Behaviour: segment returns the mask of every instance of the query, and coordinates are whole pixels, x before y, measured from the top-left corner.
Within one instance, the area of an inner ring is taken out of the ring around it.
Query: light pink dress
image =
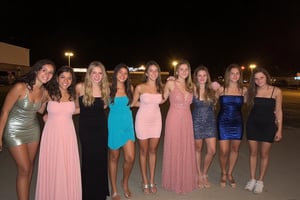
[[[72,115],[75,110],[75,106],[74,102],[62,102],[50,101],[47,107],[48,117],[43,130],[40,147],[36,193],[35,200],[81,200],[82,198],[81,176],[80,171],[80,164],[77,139],[73,122]]]
[[[168,190],[173,191],[178,194],[182,194],[190,192],[197,188],[197,175],[196,166],[195,149],[192,118],[190,107],[192,100],[193,95],[190,92],[185,98],[183,93],[179,89],[175,82],[175,88],[170,94],[169,98],[170,106],[167,114],[165,126],[164,147],[163,154],[162,177],[162,187]]]
[[[162,126],[162,120],[161,113],[159,105],[162,100],[162,94],[157,94],[145,93],[140,95],[140,105],[136,115],[135,124],[135,129],[137,138],[139,139],[160,138],[161,134]]]

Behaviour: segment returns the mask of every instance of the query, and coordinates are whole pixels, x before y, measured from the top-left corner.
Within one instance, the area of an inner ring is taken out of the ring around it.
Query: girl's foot
[[[226,186],[226,179],[227,181],[226,177],[227,179],[226,175],[228,174],[224,173],[221,173],[220,187],[223,188],[227,187]]]
[[[203,186],[206,188],[210,188],[211,186],[208,180],[208,175],[206,174],[207,175],[203,175]]]
[[[232,178],[232,174],[228,174],[228,178],[229,184],[232,188],[236,188],[236,183],[233,177]]]
[[[155,183],[151,183],[150,185],[150,189],[151,193],[155,194],[156,192],[157,194],[157,188]]]

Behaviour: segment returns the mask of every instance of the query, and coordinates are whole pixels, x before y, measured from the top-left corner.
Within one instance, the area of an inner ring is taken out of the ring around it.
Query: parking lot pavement
[[[210,189],[197,190],[184,195],[178,195],[172,192],[161,189],[161,172],[163,136],[159,147],[156,180],[158,187],[158,194],[143,195],[141,187],[141,178],[138,163],[138,157],[136,157],[135,165],[130,178],[130,188],[133,194],[133,199],[160,200],[197,200],[195,199],[226,200],[240,199],[247,200],[300,200],[300,192],[299,188],[300,176],[300,161],[299,157],[300,153],[299,143],[300,139],[300,128],[284,128],[284,137],[282,141],[274,144],[271,151],[270,164],[266,175],[264,184],[265,184],[264,192],[258,195],[245,191],[243,188],[249,178],[248,155],[248,148],[247,143],[244,139],[241,146],[239,158],[234,174],[237,184],[237,188],[233,189],[228,186],[224,189],[219,188],[220,172],[217,154],[209,171],[209,179],[212,185]],[[8,151],[5,148],[4,151],[0,153],[0,200],[13,200],[17,199],[15,189],[15,183],[16,169],[13,161]],[[33,200],[34,196],[36,181],[36,176],[37,166],[35,168],[31,190],[31,199]],[[119,164],[118,180],[119,191],[121,194],[120,180],[122,172]],[[120,164],[123,161],[120,158]]]

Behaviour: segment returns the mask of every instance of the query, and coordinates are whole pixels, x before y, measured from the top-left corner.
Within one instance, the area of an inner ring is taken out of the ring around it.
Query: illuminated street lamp
[[[176,69],[175,68],[178,63],[175,59],[172,63],[174,70],[174,77],[176,73]]]
[[[253,73],[253,69],[257,68],[256,67],[256,64],[250,64],[249,67],[251,71],[251,75]]]
[[[71,57],[75,55],[74,54],[73,52],[65,52],[65,56],[69,57],[68,58],[68,66],[72,66],[70,64]]]
[[[241,73],[243,81],[242,79],[243,83],[244,81],[244,74],[245,66],[241,66]]]

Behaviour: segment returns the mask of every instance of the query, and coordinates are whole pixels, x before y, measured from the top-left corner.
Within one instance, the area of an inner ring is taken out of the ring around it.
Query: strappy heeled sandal
[[[208,175],[203,175],[203,184],[204,188],[210,188],[211,186],[208,180]]]
[[[236,188],[236,183],[233,177],[232,178],[232,174],[228,174],[228,178],[229,184],[232,188]]]
[[[228,174],[224,173],[221,173],[220,187],[223,188],[227,187],[226,186],[226,184],[227,178],[226,180],[227,176],[226,175]]]
[[[121,183],[123,190],[125,199],[126,198],[127,199],[131,199],[132,195],[132,194],[129,189],[127,185],[127,188],[124,187],[124,183],[122,179],[121,181]]]
[[[120,195],[116,192],[115,191],[111,197],[112,200],[121,200]]]
[[[148,184],[143,184],[142,182],[142,190],[144,194],[149,194],[150,193],[150,189]]]
[[[149,183],[151,193],[155,194],[156,192],[157,194],[157,187],[155,183],[151,183],[150,185]]]

